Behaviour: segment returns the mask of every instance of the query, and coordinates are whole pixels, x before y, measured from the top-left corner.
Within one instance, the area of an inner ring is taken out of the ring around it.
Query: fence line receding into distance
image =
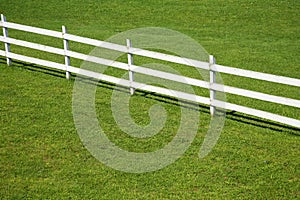
[[[216,99],[216,92],[223,92],[241,96],[289,106],[297,108],[300,108],[300,100],[292,99],[234,87],[218,84],[215,77],[217,72],[255,79],[292,86],[300,87],[300,79],[291,78],[236,68],[229,67],[216,64],[214,57],[210,55],[209,62],[204,62],[192,59],[141,49],[132,47],[131,41],[127,40],[125,45],[121,45],[74,35],[67,33],[65,26],[62,26],[62,32],[28,26],[15,23],[7,22],[5,16],[1,14],[1,20],[0,25],[3,30],[3,36],[0,36],[0,42],[4,43],[5,50],[0,50],[0,55],[6,58],[8,65],[11,65],[12,59],[44,66],[61,70],[66,71],[66,78],[69,79],[72,73],[90,77],[130,88],[130,93],[134,94],[135,89],[140,89],[194,102],[209,105],[210,109],[211,115],[215,114],[217,108],[231,110],[266,119],[300,128],[300,120],[295,119],[264,111],[222,101]],[[184,65],[198,68],[208,70],[210,75],[210,81],[208,82],[188,77],[134,65],[132,55],[142,56]],[[134,81],[134,73],[139,73],[195,86],[205,88],[210,90],[210,97],[205,97],[197,95],[146,84]],[[72,41],[80,43],[122,52],[128,54],[128,62],[124,63],[84,54],[70,50],[68,43]],[[129,80],[121,79],[113,76],[101,74],[91,71],[72,66],[70,63],[70,58],[74,58],[126,70],[129,72]],[[40,44],[9,37],[8,33],[8,29],[13,29],[53,37],[63,39],[63,49]],[[11,44],[64,56],[65,60],[65,64],[55,62],[27,56],[11,52],[10,45]]]

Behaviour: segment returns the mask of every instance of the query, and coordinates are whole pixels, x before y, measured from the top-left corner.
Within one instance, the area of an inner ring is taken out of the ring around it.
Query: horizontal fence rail
[[[130,40],[127,40],[127,45],[121,45],[74,35],[67,33],[66,27],[62,26],[62,32],[7,22],[5,16],[1,14],[1,20],[0,25],[3,30],[3,36],[0,36],[0,42],[4,43],[5,50],[0,50],[0,56],[6,57],[8,66],[13,59],[44,66],[61,70],[66,72],[66,78],[70,78],[71,73],[77,74],[112,83],[130,88],[130,93],[133,94],[136,89],[153,92],[181,99],[209,105],[211,109],[211,114],[214,115],[216,108],[220,108],[239,112],[278,122],[300,128],[300,120],[286,117],[276,114],[218,100],[215,97],[217,91],[246,97],[289,106],[293,107],[300,108],[300,100],[277,96],[249,90],[223,85],[216,83],[215,76],[216,72],[239,76],[254,79],[293,86],[300,87],[300,79],[291,78],[258,72],[225,66],[215,64],[214,58],[210,55],[210,62],[205,62],[196,60],[132,47]],[[134,65],[132,58],[133,55],[141,56],[193,67],[210,71],[210,82],[188,77]],[[204,97],[179,91],[141,83],[134,81],[134,73],[142,74],[182,83],[203,88],[210,90],[210,97]],[[88,55],[70,50],[67,42],[71,41],[121,52],[128,54],[128,63],[125,63]],[[70,62],[70,58],[74,58],[129,71],[129,80],[119,78],[71,66]],[[13,29],[57,38],[62,39],[64,45],[63,49],[12,38],[8,36],[8,29]],[[10,48],[10,44],[64,56],[65,60],[64,64],[18,54],[11,52]]]

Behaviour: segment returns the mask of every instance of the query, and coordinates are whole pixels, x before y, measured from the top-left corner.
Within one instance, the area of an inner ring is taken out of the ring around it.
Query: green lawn
[[[75,129],[72,112],[72,94],[74,79],[67,81],[62,72],[15,61],[12,66],[7,67],[4,57],[0,60],[0,199],[7,199],[243,199],[300,199],[300,130],[294,128],[237,113],[227,113],[226,122],[217,144],[209,155],[202,159],[197,156],[210,122],[209,108],[204,106],[194,106],[196,112],[200,112],[199,126],[197,135],[188,151],[174,163],[158,171],[141,174],[134,174],[117,171],[106,166],[94,158],[83,145]],[[249,1],[224,1],[220,0],[200,1],[155,0],[149,1],[122,1],[118,0],[104,1],[91,0],[85,1],[74,0],[70,1],[19,1],[7,0],[0,2],[0,12],[6,16],[8,21],[60,31],[62,25],[66,25],[69,33],[104,40],[115,34],[134,28],[154,26],[169,28],[183,33],[197,40],[208,52],[216,57],[218,64],[291,77],[300,78],[300,53],[299,49],[300,35],[300,1]],[[174,137],[174,129],[178,128],[180,115],[178,103],[173,100],[155,95],[138,92],[132,98],[131,113],[136,122],[144,125],[149,123],[148,108],[154,104],[161,104],[168,111],[168,121],[161,133],[150,139],[134,139],[129,137],[118,128],[111,114],[110,99],[114,86],[106,83],[99,83],[97,89],[96,107],[99,120],[108,137],[122,148],[132,151],[141,152],[153,151],[162,147]],[[300,99],[299,88],[285,86],[222,75],[225,84]],[[253,107],[300,119],[300,109],[249,100],[231,95],[227,95],[228,101]],[[46,44],[62,47],[62,41],[15,31],[9,31],[10,36]],[[12,46],[13,51],[61,62],[61,57]],[[72,47],[79,51],[88,53],[92,48],[74,43]],[[74,60],[72,64],[79,66],[81,62]]]

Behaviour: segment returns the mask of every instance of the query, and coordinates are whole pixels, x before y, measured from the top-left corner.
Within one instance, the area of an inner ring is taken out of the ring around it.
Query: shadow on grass
[[[259,118],[234,111],[227,111],[226,118],[231,120],[246,124],[253,126],[259,127],[263,128],[268,129],[279,132],[284,132],[292,135],[299,136],[300,136],[300,129],[298,128],[282,124],[270,121],[265,119]]]
[[[225,113],[222,110],[217,110],[216,114],[224,115],[225,114],[227,120],[231,120],[239,122],[245,124],[258,127],[273,130],[271,131],[284,132],[292,135],[299,136],[300,136],[300,129],[295,127],[290,126],[274,122],[264,119],[259,118],[234,111],[228,111]],[[144,92],[146,91],[140,91],[142,93],[138,95],[144,96],[147,98],[149,98],[162,102],[175,105],[177,106],[181,106],[201,112],[205,113],[210,115],[210,107],[208,106],[200,105],[195,103],[184,101],[179,101],[175,98],[170,97],[154,93]]]
[[[12,66],[17,67],[23,69],[30,70],[28,71],[38,72],[49,75],[61,78],[63,78],[66,76],[62,73],[63,72],[52,68],[44,67],[34,64],[30,63],[26,63],[19,61],[13,60]],[[6,59],[0,58],[0,63],[3,64],[7,64],[6,61]]]
[[[241,123],[262,128],[268,129],[274,131],[290,134],[296,136],[300,136],[300,129],[298,128],[282,124],[259,118],[234,111],[228,111],[225,113],[219,110],[218,114],[225,114],[227,120],[232,120]],[[140,90],[136,90],[135,95],[150,99],[164,103],[179,106],[208,114],[210,114],[210,106],[200,105],[192,102],[181,100],[179,100],[176,98],[163,95],[152,92],[149,92]],[[53,76],[60,78],[65,78],[64,72],[51,68],[44,67],[30,63],[26,63],[18,61],[13,61],[12,66],[17,67],[35,72],[41,73]],[[87,83],[91,84],[95,84],[99,87],[101,87],[126,93],[129,93],[129,88],[122,86],[116,86],[115,84],[102,81],[99,81],[95,79],[82,76],[78,76],[81,80]],[[6,58],[0,58],[0,63],[6,64]],[[76,76],[74,74],[71,76],[71,80],[74,81]]]

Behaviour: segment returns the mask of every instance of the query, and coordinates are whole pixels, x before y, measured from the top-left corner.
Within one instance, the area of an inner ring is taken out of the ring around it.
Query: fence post
[[[213,116],[214,115],[216,111],[216,107],[214,106],[212,106],[212,101],[215,100],[216,96],[216,91],[212,89],[212,86],[215,82],[216,84],[216,72],[212,70],[212,68],[215,64],[216,63],[215,59],[211,54],[209,57],[209,65],[210,71],[209,69],[210,77],[210,103],[211,101],[210,110],[210,114]]]
[[[66,73],[66,79],[70,80],[69,79],[71,78],[71,74],[68,70],[68,66],[70,66],[70,58],[71,57],[67,56],[67,52],[69,49],[69,44],[67,38],[66,40],[64,35],[67,33],[67,30],[65,26],[62,26],[62,31],[63,41],[65,57]]]
[[[3,24],[3,35],[4,39],[8,38],[8,30],[5,26],[4,23],[6,22],[6,18],[2,13],[1,15],[1,21]],[[7,62],[8,67],[10,64],[11,66],[11,58],[8,58],[7,55],[10,51],[10,44],[6,42],[4,43],[5,47],[5,51]]]
[[[131,71],[131,67],[133,64],[133,56],[130,52],[129,54],[129,50],[132,46],[131,40],[130,39],[126,39],[126,43],[128,51],[127,57],[128,59],[128,66],[129,76],[130,86],[133,83],[134,79],[134,73],[135,72]],[[132,87],[130,87],[130,94],[133,95],[135,91],[136,90]]]

